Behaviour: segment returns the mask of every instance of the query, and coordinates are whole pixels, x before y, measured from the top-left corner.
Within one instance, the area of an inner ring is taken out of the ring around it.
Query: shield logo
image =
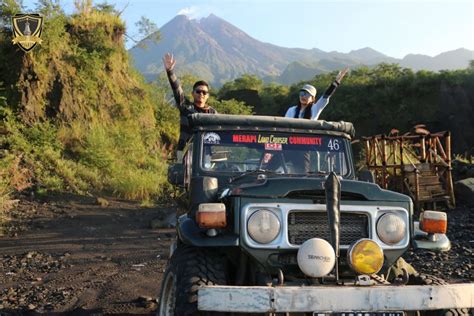
[[[12,17],[13,35],[13,44],[17,44],[23,51],[28,52],[34,48],[37,44],[41,44],[42,40],[40,38],[42,31],[43,21],[43,17],[38,14],[18,14]]]

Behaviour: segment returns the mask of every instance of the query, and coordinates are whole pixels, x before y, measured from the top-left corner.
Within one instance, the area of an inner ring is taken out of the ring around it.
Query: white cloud
[[[177,15],[186,15],[188,18],[193,19],[200,19],[200,18],[208,16],[212,12],[210,7],[202,6],[191,6],[183,8],[182,9],[178,11]]]
[[[185,15],[192,19],[198,18],[201,17],[200,10],[195,6],[189,6],[191,7],[186,7],[178,11],[180,12],[176,13],[179,15]]]

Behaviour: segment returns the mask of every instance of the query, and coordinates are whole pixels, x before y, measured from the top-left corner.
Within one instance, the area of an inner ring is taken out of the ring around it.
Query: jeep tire
[[[199,287],[203,285],[227,285],[227,280],[226,265],[224,257],[217,252],[206,249],[185,246],[181,244],[175,251],[168,263],[161,286],[161,291],[158,311],[156,315],[163,316],[167,316],[224,315],[223,313],[209,312],[199,312],[197,309],[197,299]]]

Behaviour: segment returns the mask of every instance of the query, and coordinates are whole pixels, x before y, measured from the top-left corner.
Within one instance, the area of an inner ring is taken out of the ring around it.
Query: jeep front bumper
[[[199,289],[198,296],[198,310],[210,311],[256,313],[279,312],[341,312],[364,311],[369,312],[431,310],[455,308],[474,308],[474,283],[472,284],[455,284],[431,286],[398,286],[390,285],[368,286],[317,286],[295,287],[283,286],[279,287],[241,286],[204,286]]]

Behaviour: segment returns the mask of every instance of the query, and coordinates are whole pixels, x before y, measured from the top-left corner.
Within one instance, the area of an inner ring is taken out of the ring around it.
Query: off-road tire
[[[410,284],[419,285],[445,285],[449,283],[440,278],[427,274],[418,274],[410,277]],[[459,316],[472,315],[472,311],[467,308],[463,308],[459,309],[440,310],[428,311],[422,311],[420,315],[429,316]]]
[[[162,316],[168,315],[183,316],[211,315],[214,316],[226,314],[213,312],[199,312],[197,309],[197,296],[199,287],[203,285],[226,285],[228,280],[226,270],[226,262],[224,256],[215,250],[206,249],[184,246],[181,244],[175,251],[169,262],[162,281],[160,299],[160,304],[157,315]],[[173,298],[168,295],[174,291],[174,307],[172,302]],[[173,284],[168,283],[173,281]]]

